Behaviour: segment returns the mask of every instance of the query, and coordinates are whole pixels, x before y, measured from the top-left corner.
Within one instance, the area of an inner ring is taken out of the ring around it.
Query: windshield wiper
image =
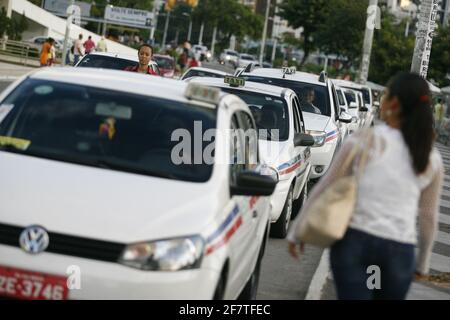
[[[175,176],[176,175],[171,174],[154,171],[149,169],[137,166],[127,164],[122,161],[118,160],[106,159],[98,159],[87,163],[89,163],[101,168],[116,170],[145,175],[162,178],[173,179],[175,180],[179,178]]]

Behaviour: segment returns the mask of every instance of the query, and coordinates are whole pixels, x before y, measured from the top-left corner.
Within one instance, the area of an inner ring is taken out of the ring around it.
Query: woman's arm
[[[416,269],[418,273],[425,275],[428,274],[432,250],[438,226],[439,206],[444,174],[442,160],[439,156],[439,159],[437,169],[434,174],[433,179],[428,187],[423,190],[420,198],[419,207],[419,245],[418,243],[419,250]]]
[[[287,237],[287,241],[295,243],[299,241],[295,238],[295,231],[298,225],[302,220],[305,215],[304,213],[317,198],[328,186],[339,178],[350,174],[352,171],[353,160],[348,166],[344,167],[344,163],[356,144],[358,144],[362,136],[363,136],[361,132],[357,132],[350,137],[348,139],[337,153],[332,161],[330,166],[326,173],[314,187],[309,195],[307,200],[300,211],[296,218],[293,222]]]

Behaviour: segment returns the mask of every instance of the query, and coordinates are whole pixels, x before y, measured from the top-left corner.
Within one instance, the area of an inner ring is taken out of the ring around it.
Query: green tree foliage
[[[450,75],[450,26],[445,27],[439,26],[437,34],[433,40],[430,62],[429,70],[428,74],[428,78],[433,79],[438,83],[440,87],[450,86],[450,80],[446,78],[448,73]]]
[[[395,24],[394,17],[385,12],[381,23],[381,29],[376,32],[375,31],[369,75],[369,80],[373,81],[380,84],[385,84],[392,76],[401,71],[409,71],[411,66],[412,57],[414,49],[415,41],[415,37],[405,37],[404,32],[406,25],[405,21],[399,24]]]
[[[336,54],[342,58],[348,58],[348,64],[344,67],[347,69],[356,61],[360,58],[362,47],[367,14],[366,13],[369,1],[365,0],[353,1],[355,0],[329,0],[329,5],[326,10],[326,15],[325,20],[321,21],[319,30],[314,34],[317,39],[317,44],[321,51],[327,54]]]
[[[2,6],[0,13],[0,35],[6,34],[10,40],[14,40],[18,41],[22,40],[22,33],[27,29],[28,25],[25,15],[15,16],[17,17],[11,18],[7,17],[7,12]]]
[[[303,29],[303,49],[305,53],[300,65],[304,64],[310,53],[313,50],[318,46],[317,33],[322,27],[322,25],[326,23],[325,19],[326,19],[328,12],[329,0],[283,0],[279,6],[280,10],[280,16],[288,21],[290,26],[295,29],[302,27]]]

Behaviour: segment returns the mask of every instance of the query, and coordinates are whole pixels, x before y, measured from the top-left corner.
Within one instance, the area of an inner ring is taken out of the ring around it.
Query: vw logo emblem
[[[48,247],[49,243],[49,236],[46,230],[40,226],[34,225],[28,227],[22,231],[19,240],[21,248],[28,253],[35,254],[41,253]]]

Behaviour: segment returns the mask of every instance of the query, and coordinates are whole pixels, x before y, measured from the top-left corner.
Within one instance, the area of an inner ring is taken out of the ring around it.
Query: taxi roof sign
[[[283,74],[284,75],[289,74],[287,75],[295,74],[297,70],[296,71],[296,67],[284,67],[282,68]]]
[[[220,89],[216,88],[209,87],[204,85],[193,83],[188,83],[185,93],[185,97],[188,99],[193,100],[204,102],[216,105],[220,99]]]
[[[245,86],[245,79],[237,77],[231,76],[225,76],[224,81],[224,83],[228,84],[233,87],[241,87]]]

